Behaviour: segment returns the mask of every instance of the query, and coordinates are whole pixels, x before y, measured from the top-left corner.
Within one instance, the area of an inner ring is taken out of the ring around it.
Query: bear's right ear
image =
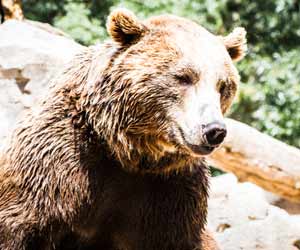
[[[224,37],[222,37],[223,42],[229,54],[233,61],[238,61],[242,59],[245,55],[247,50],[247,46],[246,33],[245,29],[241,27],[237,27],[239,28],[236,28],[228,35]]]
[[[133,13],[126,9],[115,9],[109,16],[107,22],[107,30],[110,35],[114,41],[115,41],[122,45],[127,45],[132,43],[138,40],[145,33],[147,29],[137,18]]]

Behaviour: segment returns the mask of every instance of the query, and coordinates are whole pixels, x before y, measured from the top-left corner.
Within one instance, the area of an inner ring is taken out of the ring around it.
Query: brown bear
[[[127,10],[116,10],[109,17],[107,27],[112,40],[101,45],[87,48],[76,56],[61,76],[54,81],[50,92],[40,105],[31,110],[18,126],[2,161],[0,171],[0,250],[63,249],[144,250],[211,250],[216,248],[215,243],[205,228],[207,209],[208,185],[208,168],[204,161],[204,156],[212,152],[223,140],[226,134],[223,115],[230,105],[235,94],[239,78],[233,62],[244,57],[245,31],[240,27],[226,37],[215,36],[200,26],[186,19],[169,15],[154,17],[142,22]]]

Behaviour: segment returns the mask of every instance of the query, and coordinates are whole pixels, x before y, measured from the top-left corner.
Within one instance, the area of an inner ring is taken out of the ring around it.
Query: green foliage
[[[64,8],[67,14],[63,15],[59,15],[55,17],[54,21],[54,25],[59,28],[65,31],[69,34],[76,40],[81,43],[85,45],[93,44],[98,42],[105,37],[106,33],[104,28],[101,24],[100,20],[94,17],[90,17],[90,10],[82,3],[74,3],[70,2],[65,5]]]
[[[224,172],[222,170],[215,168],[211,166],[210,169],[211,176],[215,176],[214,177],[224,174]]]
[[[241,85],[237,103],[235,103],[232,109],[231,116],[239,120],[241,120],[269,134],[274,137],[298,147],[300,147],[300,82],[299,50],[294,49],[288,52],[282,53],[275,53],[270,56],[249,55],[248,59],[239,66],[242,73],[244,82]]]
[[[248,32],[249,53],[245,60],[237,64],[240,72],[242,81],[239,94],[231,112],[230,116],[247,123],[279,139],[300,148],[300,30],[300,2],[296,0],[183,0],[99,0],[86,1],[50,0],[41,1],[35,0],[23,0],[25,16],[32,19],[50,23],[60,28],[85,45],[91,44],[104,39],[107,35],[105,31],[105,21],[110,10],[118,6],[129,8],[142,18],[157,14],[170,13],[186,17],[195,21],[217,34],[226,34],[237,26],[244,26]]]
[[[48,1],[32,0],[24,0],[22,1],[23,5],[23,10],[26,17],[26,18],[39,21],[42,22],[46,22],[52,24],[53,24],[53,20],[57,15],[61,15],[65,14],[64,7],[67,1],[63,0],[52,0]]]

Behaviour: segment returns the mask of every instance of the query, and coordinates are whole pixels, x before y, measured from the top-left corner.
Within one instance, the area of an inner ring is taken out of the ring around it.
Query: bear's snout
[[[195,154],[198,155],[207,155],[209,154],[223,142],[225,138],[227,133],[226,126],[223,122],[217,121],[213,121],[215,122],[208,123],[204,125],[201,125],[202,129],[200,134],[201,134],[199,143],[195,140],[194,139],[194,143],[190,142],[187,138],[182,129],[179,129],[185,145]],[[194,135],[198,133],[193,132],[195,133],[189,133],[192,134]]]
[[[213,146],[213,147],[217,146],[224,141],[225,138],[227,133],[226,127],[224,123],[217,122],[213,122],[204,126],[203,131],[203,137],[205,141],[209,146]]]

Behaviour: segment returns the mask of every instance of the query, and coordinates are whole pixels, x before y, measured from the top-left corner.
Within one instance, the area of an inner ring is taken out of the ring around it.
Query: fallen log
[[[230,119],[226,119],[228,134],[224,143],[221,148],[217,150],[207,159],[209,163],[218,168],[225,171],[234,173],[240,181],[250,181],[267,190],[289,200],[300,203],[300,150],[286,144],[260,132],[253,128],[240,122]]]

